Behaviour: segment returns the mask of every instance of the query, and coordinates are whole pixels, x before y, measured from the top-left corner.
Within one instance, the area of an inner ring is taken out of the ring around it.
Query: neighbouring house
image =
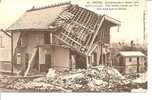
[[[121,73],[126,74],[136,73],[140,73],[145,71],[146,65],[145,66],[146,62],[146,57],[142,52],[138,51],[120,51],[116,58],[117,62],[117,67],[116,67]]]
[[[12,37],[13,45],[13,51],[12,49],[13,57],[13,65],[19,69],[25,69],[25,75],[32,69],[41,72],[47,72],[49,68],[53,68],[59,71],[63,71],[78,68],[86,68],[93,65],[108,64],[108,60],[110,56],[110,28],[114,26],[119,26],[120,22],[108,16],[104,15],[99,15],[91,11],[73,4],[69,3],[64,3],[40,8],[33,8],[25,12],[22,17],[21,17],[13,24],[6,30],[11,33]]]
[[[9,34],[7,34],[0,30],[0,71],[11,71],[11,38]]]

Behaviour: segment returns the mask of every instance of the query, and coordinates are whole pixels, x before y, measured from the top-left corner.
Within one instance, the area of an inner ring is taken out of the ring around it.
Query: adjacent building
[[[146,62],[146,57],[142,52],[138,51],[120,51],[119,54],[118,53],[116,60],[117,58],[117,68],[121,73],[125,74],[136,73],[140,73],[145,71],[146,65],[145,66]]]
[[[2,31],[0,29],[0,71],[11,71],[11,39],[10,35],[6,34]]]

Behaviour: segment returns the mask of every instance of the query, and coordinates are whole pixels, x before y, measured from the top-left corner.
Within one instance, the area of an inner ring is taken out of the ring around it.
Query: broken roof
[[[109,28],[115,26],[120,25],[120,22],[108,16],[104,15],[99,15],[94,12],[78,6],[79,5],[73,5],[69,3],[64,3],[54,6],[53,6],[41,8],[29,10],[15,23],[8,28],[8,31],[23,30],[39,30],[37,31],[43,30],[52,31],[50,32],[54,33],[55,37],[82,54],[88,55],[94,41],[102,26],[104,26],[104,25]]]
[[[82,54],[88,55],[94,41],[101,28],[102,27],[106,26],[109,30],[111,28],[109,27],[120,25],[120,23],[119,21],[112,18],[108,16],[104,15],[99,15],[94,12],[78,6],[79,5],[71,5],[61,13],[55,21],[54,23],[50,24],[49,28],[52,29],[57,30],[53,32],[58,39],[62,41],[66,44],[73,48],[77,51],[81,53]]]
[[[8,31],[19,30],[25,30],[34,29],[32,30],[40,29],[38,30],[43,29],[49,29],[51,24],[53,23],[60,14],[70,6],[71,6],[73,7],[68,8],[73,10],[74,11],[70,13],[75,13],[75,17],[78,17],[78,13],[81,14],[82,14],[82,17],[86,16],[92,13],[94,15],[89,19],[89,18],[88,16],[88,20],[94,20],[92,19],[95,18],[94,21],[96,21],[92,24],[90,25],[94,25],[98,21],[100,21],[96,19],[97,17],[98,15],[95,13],[91,11],[78,6],[79,5],[72,5],[71,3],[67,2],[68,3],[63,3],[40,8],[35,8],[33,7],[32,9],[28,10],[13,24],[9,27],[7,29]],[[110,25],[115,25],[113,26],[120,24],[120,22],[119,21],[112,18],[108,16],[102,15],[106,18],[104,19],[108,21],[112,24]],[[82,11],[83,12],[79,13],[80,11],[81,9]],[[81,21],[80,18],[79,20]],[[77,12],[77,16],[76,14]],[[92,21],[88,21],[90,22]],[[95,17],[96,15],[96,18]]]
[[[138,51],[120,51],[120,53],[119,54],[126,57],[136,57],[145,56],[142,52]]]

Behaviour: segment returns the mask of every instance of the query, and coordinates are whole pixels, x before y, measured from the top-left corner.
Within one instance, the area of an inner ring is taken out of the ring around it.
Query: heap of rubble
[[[85,69],[78,69],[70,71],[67,73],[60,73],[56,71],[53,69],[49,69],[49,71],[45,77],[41,77],[32,79],[33,80],[22,79],[18,79],[11,81],[11,84],[7,85],[7,88],[11,89],[22,90],[32,91],[57,92],[55,91],[60,92],[102,92],[125,91],[129,91],[126,89],[128,88],[123,86],[125,86],[130,83],[130,82],[115,69],[111,67],[103,66],[96,66],[91,68]]]

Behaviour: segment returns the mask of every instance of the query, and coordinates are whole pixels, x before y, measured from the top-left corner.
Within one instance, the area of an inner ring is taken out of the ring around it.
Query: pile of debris
[[[70,74],[64,75],[66,76],[61,76],[61,80],[63,81],[62,84],[64,83],[64,88],[72,90],[75,92],[85,92],[83,91],[92,92],[102,92],[109,91],[109,90],[117,87],[118,86],[123,85],[129,83],[126,78],[122,76],[118,71],[111,67],[99,66],[95,66],[97,67],[93,67],[86,70],[85,69],[81,70],[71,71]]]
[[[129,80],[120,74],[117,70],[112,67],[102,66],[97,66],[86,69],[77,69],[64,73],[57,72],[57,71],[53,69],[49,69],[49,71],[46,76],[34,78],[35,79],[16,79],[12,81],[11,80],[11,84],[9,84],[8,83],[7,88],[11,89],[22,90],[32,91],[45,92],[121,92],[130,92],[133,87],[134,89],[134,85],[132,88],[132,81]]]
[[[12,82],[12,84],[8,85],[7,88],[10,88],[18,90],[44,91],[47,92],[51,91],[70,92],[102,92],[113,91],[113,89],[114,89],[129,83],[127,79],[120,74],[117,70],[111,67],[100,66],[96,66],[88,69],[78,69],[70,71],[67,73],[61,73],[57,72],[53,69],[49,69],[49,71],[46,76],[47,77],[41,77],[33,79],[34,80],[27,81],[24,79],[19,79]]]

